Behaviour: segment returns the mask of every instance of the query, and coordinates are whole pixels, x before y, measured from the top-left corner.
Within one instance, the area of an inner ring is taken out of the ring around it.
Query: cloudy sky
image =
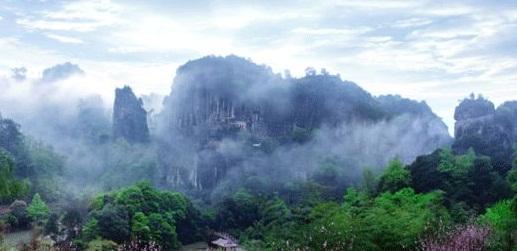
[[[140,94],[156,93],[168,94],[176,68],[187,61],[207,55],[223,55],[234,54],[248,58],[259,64],[267,64],[280,73],[288,68],[294,76],[303,76],[305,67],[325,68],[332,73],[339,73],[343,79],[354,81],[375,95],[393,93],[419,100],[425,100],[433,109],[451,127],[453,123],[452,115],[457,101],[472,92],[481,93],[497,104],[510,99],[517,99],[517,1],[386,1],[372,0],[288,1],[181,1],[165,0],[143,1],[90,0],[86,1],[58,1],[0,0],[0,79],[27,78],[66,78],[66,72],[78,73],[82,76],[75,91],[97,93],[109,99],[115,87],[129,84]],[[58,64],[58,73],[43,70]]]

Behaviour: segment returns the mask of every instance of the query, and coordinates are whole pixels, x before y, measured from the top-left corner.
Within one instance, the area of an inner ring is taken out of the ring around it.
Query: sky
[[[395,94],[418,100],[425,100],[437,115],[443,118],[452,134],[454,108],[461,99],[472,93],[481,94],[498,105],[506,100],[517,99],[517,1],[387,1],[372,0],[286,1],[237,1],[111,0],[64,1],[42,0],[0,0],[0,79],[25,79],[66,78],[70,75],[81,75],[72,79],[78,83],[68,91],[98,93],[110,103],[116,86],[130,85],[138,95],[156,93],[165,95],[169,93],[176,68],[190,60],[209,55],[236,55],[251,59],[255,63],[269,65],[277,74],[289,70],[292,76],[303,76],[307,67],[322,68],[347,80],[353,81],[374,95]]]

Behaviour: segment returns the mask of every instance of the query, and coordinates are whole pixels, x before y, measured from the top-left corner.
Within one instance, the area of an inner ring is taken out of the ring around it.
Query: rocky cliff
[[[125,87],[116,89],[115,94],[115,98],[113,110],[113,136],[115,139],[119,138],[123,138],[129,142],[134,143],[143,143],[149,141],[149,131],[147,123],[147,112],[144,110],[142,101],[136,97],[130,87],[126,86]]]
[[[491,157],[494,166],[499,172],[504,173],[511,167],[511,157],[513,150],[513,146],[516,142],[516,136],[514,132],[514,124],[516,111],[513,103],[508,103],[500,107],[496,110],[493,103],[480,96],[476,98],[472,95],[465,99],[456,107],[454,117],[456,121],[455,126],[455,141],[452,148],[457,152],[463,153],[472,147],[476,153]]]

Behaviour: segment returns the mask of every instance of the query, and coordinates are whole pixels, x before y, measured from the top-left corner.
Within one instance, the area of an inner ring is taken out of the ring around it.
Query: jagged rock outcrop
[[[144,109],[142,100],[137,98],[129,86],[124,86],[126,87],[116,89],[115,94],[115,98],[113,110],[113,136],[115,139],[119,138],[123,138],[129,142],[134,143],[144,143],[149,141],[149,131],[147,123],[147,113]]]
[[[301,78],[283,78],[268,67],[254,64],[248,60],[234,56],[222,57],[207,57],[189,62],[178,68],[170,94],[165,100],[157,125],[158,134],[170,144],[163,149],[173,149],[163,153],[163,160],[169,156],[176,156],[173,161],[163,164],[170,169],[164,180],[179,185],[193,186],[199,189],[210,189],[230,173],[232,168],[249,168],[257,163],[267,166],[276,165],[276,169],[294,169],[302,177],[306,177],[309,168],[297,167],[291,163],[269,163],[267,159],[276,147],[289,148],[289,154],[293,154],[292,149],[300,147],[309,153],[304,156],[308,161],[300,164],[306,166],[316,165],[318,157],[311,148],[319,144],[329,144],[316,147],[322,150],[337,144],[343,144],[343,152],[333,153],[349,160],[367,157],[370,164],[381,165],[386,159],[398,155],[400,140],[411,142],[411,149],[403,159],[411,159],[420,154],[432,152],[438,147],[448,144],[451,140],[445,124],[424,104],[394,96],[376,98],[352,82],[342,80],[339,76],[331,75],[324,71],[320,74],[313,72]],[[265,155],[251,164],[248,157],[258,151]],[[365,146],[358,154],[352,153],[359,151],[354,145]],[[386,150],[395,155],[386,156]],[[327,141],[338,140],[335,144]],[[365,163],[353,163],[360,166]]]
[[[504,107],[496,112],[493,103],[480,96],[476,98],[472,95],[470,97],[463,100],[455,110],[454,117],[456,121],[455,126],[455,141],[452,148],[459,153],[465,153],[469,148],[473,148],[476,153],[491,157],[493,165],[499,172],[504,173],[511,167],[511,159],[513,144],[515,143],[512,125],[507,122],[509,118],[503,115]]]

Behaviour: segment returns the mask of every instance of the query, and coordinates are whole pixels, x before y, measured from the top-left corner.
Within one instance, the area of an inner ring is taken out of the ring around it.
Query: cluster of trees
[[[34,226],[46,227],[44,229],[50,228],[53,222],[49,221],[51,216],[49,208],[39,194],[35,194],[29,204],[22,200],[16,200],[6,209],[7,214],[0,215],[0,224],[4,230],[16,231],[17,230],[26,230]]]
[[[412,185],[418,192],[425,192],[438,189],[446,192],[447,203],[450,207],[455,209],[457,214],[462,214],[469,213],[465,210],[474,210],[474,212],[481,212],[488,206],[499,200],[511,196],[511,184],[505,180],[505,173],[501,174],[492,166],[490,158],[486,156],[477,156],[471,148],[467,153],[460,155],[456,155],[449,149],[441,149],[430,155],[422,156],[416,159],[414,163],[409,166],[413,179]],[[457,218],[464,218],[456,214]]]
[[[91,210],[83,227],[78,244],[90,248],[110,241],[120,244],[128,244],[132,239],[152,245],[158,245],[163,250],[170,250],[178,248],[183,243],[188,243],[201,239],[202,230],[201,226],[202,222],[201,214],[195,209],[190,201],[180,193],[164,191],[160,191],[152,187],[150,183],[142,182],[135,185],[118,190],[114,192],[97,196],[92,203]]]

